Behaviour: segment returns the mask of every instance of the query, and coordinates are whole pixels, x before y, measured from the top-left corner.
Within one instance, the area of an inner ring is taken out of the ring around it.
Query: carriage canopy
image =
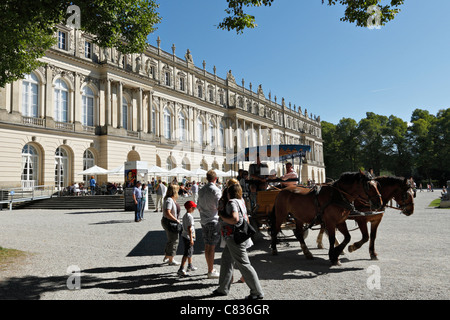
[[[299,157],[303,157],[307,154],[305,153],[310,151],[311,147],[308,145],[294,145],[283,144],[279,145],[269,145],[252,147],[246,148],[236,154],[233,159],[233,163],[241,161],[255,161],[258,153],[261,161],[276,161],[281,162],[290,159]]]

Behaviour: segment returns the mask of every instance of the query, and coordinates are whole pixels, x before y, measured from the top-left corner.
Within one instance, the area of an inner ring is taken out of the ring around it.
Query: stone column
[[[137,130],[138,132],[142,131],[143,127],[143,90],[142,88],[139,88],[137,89],[138,97],[137,103],[138,101],[137,110]]]
[[[118,111],[117,118],[117,128],[122,128],[122,113],[123,95],[123,84],[120,80],[118,83],[118,104],[117,111]]]
[[[80,74],[76,72],[74,74],[74,89],[75,87],[74,93],[75,91],[74,97],[74,101],[73,106],[74,104],[73,117],[73,121],[75,124],[75,126],[79,125],[82,121],[81,116],[82,105],[81,100],[81,87]]]
[[[111,113],[112,115],[111,104],[112,95],[111,86],[111,80],[106,78],[105,102],[105,126],[107,126],[111,125]]]
[[[151,90],[149,91],[148,92],[148,107],[147,124],[147,132],[150,133],[152,132],[152,113],[153,95],[153,91]]]

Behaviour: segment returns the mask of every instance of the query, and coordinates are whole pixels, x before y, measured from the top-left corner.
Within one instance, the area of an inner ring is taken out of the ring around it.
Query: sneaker
[[[249,296],[245,297],[245,300],[260,300],[264,298],[264,295],[254,295],[250,294]]]
[[[216,289],[217,290],[215,290],[212,292],[212,296],[227,296],[227,293],[225,293],[221,292]]]
[[[177,266],[181,265],[179,264],[181,263],[173,259],[172,262],[169,262],[169,265],[173,265]]]
[[[196,271],[198,268],[192,265],[188,265],[187,270],[188,271]]]
[[[188,275],[187,274],[185,270],[181,269],[179,269],[177,273],[180,277],[184,277]]]
[[[209,279],[215,279],[219,278],[219,273],[215,270],[211,271],[213,272],[208,272],[207,277]]]

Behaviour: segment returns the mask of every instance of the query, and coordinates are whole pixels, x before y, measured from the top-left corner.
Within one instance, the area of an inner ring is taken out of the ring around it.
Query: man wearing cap
[[[208,183],[199,190],[199,194],[197,206],[200,214],[202,230],[205,246],[205,256],[208,268],[208,272],[207,277],[211,279],[219,278],[219,273],[214,268],[215,245],[220,241],[220,231],[218,211],[218,204],[222,194],[220,190],[215,184],[217,177],[214,170],[209,170],[206,175]]]
[[[134,187],[133,190],[133,198],[135,205],[135,222],[139,222],[141,221],[140,216],[141,207],[142,199],[142,195],[140,187],[141,186],[141,182],[139,180]]]

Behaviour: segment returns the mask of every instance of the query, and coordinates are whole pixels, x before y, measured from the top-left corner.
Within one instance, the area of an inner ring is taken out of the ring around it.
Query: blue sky
[[[413,109],[427,109],[432,115],[450,106],[450,33],[450,0],[406,0],[401,11],[395,19],[379,30],[371,30],[340,21],[345,9],[340,5],[332,6],[322,5],[321,0],[275,0],[273,6],[256,8],[250,10],[256,17],[257,29],[246,29],[241,36],[232,31],[219,30],[216,26],[225,16],[226,0],[159,0],[160,5],[159,12],[163,19],[156,32],[149,36],[149,43],[156,46],[156,37],[160,36],[162,49],[170,53],[173,43],[176,47],[176,56],[183,57],[188,47],[193,55],[195,65],[202,68],[202,61],[206,60],[206,70],[212,73],[215,64],[219,76],[225,79],[227,71],[231,69],[239,85],[244,77],[246,89],[252,83],[254,92],[260,83],[266,96],[271,92],[273,98],[276,94],[278,103],[283,96],[286,102],[301,107],[329,122],[337,124],[341,118],[351,118],[358,121],[369,112],[388,116],[393,115],[409,122]]]

